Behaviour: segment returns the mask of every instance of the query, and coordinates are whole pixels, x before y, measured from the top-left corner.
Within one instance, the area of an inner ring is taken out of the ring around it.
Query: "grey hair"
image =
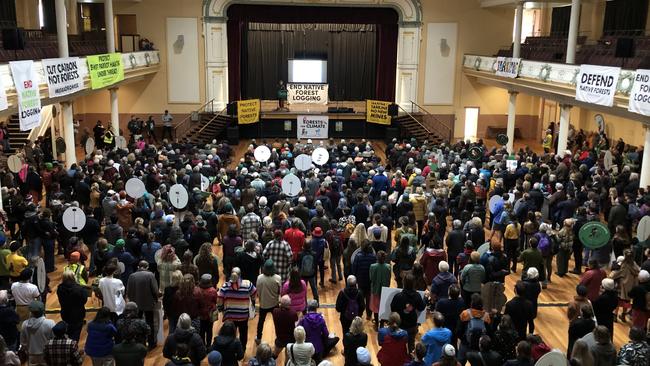
[[[188,330],[193,329],[191,317],[186,313],[182,313],[179,317],[177,324],[177,328],[183,329],[184,330]]]
[[[0,290],[0,304],[4,304],[3,305],[8,303],[8,291],[6,290]]]
[[[351,287],[357,285],[357,280],[356,276],[352,275],[349,275],[346,280],[347,285]]]

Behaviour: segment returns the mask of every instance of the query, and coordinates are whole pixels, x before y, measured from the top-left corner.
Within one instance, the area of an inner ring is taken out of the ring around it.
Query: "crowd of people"
[[[566,309],[568,345],[555,344],[575,366],[649,365],[648,322],[650,315],[650,256],[648,240],[639,241],[634,234],[639,220],[650,214],[648,187],[639,187],[640,152],[620,142],[612,146],[606,136],[572,133],[569,152],[538,154],[528,147],[515,152],[516,168],[509,168],[504,148],[489,148],[481,141],[440,144],[396,139],[386,145],[384,162],[370,141],[253,141],[239,161],[226,142],[197,146],[185,140],[155,142],[135,135],[125,150],[103,141],[83,161],[68,168],[48,157],[20,151],[25,162],[20,173],[1,170],[3,207],[0,260],[0,365],[80,365],[88,357],[94,366],[142,365],[151,352],[166,365],[234,365],[246,358],[248,366],[274,366],[280,354],[289,366],[330,365],[334,350],[340,346],[345,366],[369,365],[376,359],[381,366],[532,365],[552,349],[535,331],[539,295],[553,285],[553,277],[580,276],[574,295]],[[612,234],[611,240],[596,249],[584,245],[579,234],[581,227],[593,221],[603,222]],[[328,287],[339,289],[335,305],[342,331],[339,337],[328,328],[332,320],[319,310],[322,291]],[[321,147],[329,151],[329,161],[305,171],[296,169],[294,159]],[[73,206],[83,210],[87,220],[80,232],[70,232],[63,221],[63,212]],[[615,322],[629,323],[629,342],[617,350],[612,342]],[[298,195],[288,196],[282,186],[284,176],[295,173],[303,183]],[[170,199],[170,187],[180,183],[188,192],[188,203],[179,209]],[[45,311],[48,295],[55,291],[60,305],[60,321],[55,323]],[[126,193],[126,180],[139,177],[147,191],[135,199]],[[269,161],[256,161],[254,151],[261,144],[271,148]],[[274,328],[272,345],[262,340],[269,315]],[[255,351],[247,355],[249,325],[255,326]],[[394,282],[399,290],[383,305],[382,292]],[[86,325],[88,299],[100,305]],[[380,349],[374,358],[370,354],[369,337],[376,337]],[[507,276],[514,282],[514,296],[508,300],[505,289]],[[48,278],[61,271],[61,282],[53,286]],[[104,137],[109,130],[98,124],[94,134]],[[133,132],[144,132],[143,125],[134,119]],[[570,257],[576,266],[569,271]]]

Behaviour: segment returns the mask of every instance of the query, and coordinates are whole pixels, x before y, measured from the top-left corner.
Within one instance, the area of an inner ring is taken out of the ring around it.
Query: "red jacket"
[[[425,277],[428,284],[431,284],[436,275],[440,272],[438,266],[440,262],[446,260],[446,252],[443,250],[432,250],[426,249],[423,254],[420,260],[420,264],[423,266],[424,270]]]
[[[601,269],[592,269],[585,272],[581,277],[580,284],[586,286],[588,290],[586,298],[593,302],[598,298],[602,280],[608,276],[605,271]]]
[[[285,231],[284,236],[285,241],[290,245],[293,255],[293,260],[296,261],[299,253],[302,251],[303,246],[305,242],[305,234],[300,230],[296,228],[290,228]]]
[[[210,316],[213,311],[216,310],[216,305],[218,294],[217,290],[213,287],[209,287],[207,288],[201,288],[201,299],[199,307],[199,316],[201,320],[208,320],[211,318]]]

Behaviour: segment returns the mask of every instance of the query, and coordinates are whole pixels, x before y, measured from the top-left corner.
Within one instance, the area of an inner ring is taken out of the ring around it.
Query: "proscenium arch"
[[[394,9],[398,14],[400,25],[420,26],[422,19],[422,8],[420,0],[358,0],[354,1],[344,0],[335,0],[331,2],[317,2],[306,0],[292,0],[288,1],[268,0],[203,0],[203,7],[204,21],[209,22],[214,22],[225,21],[227,9],[230,5],[237,4],[260,5],[304,6],[319,6],[342,7],[388,7]]]

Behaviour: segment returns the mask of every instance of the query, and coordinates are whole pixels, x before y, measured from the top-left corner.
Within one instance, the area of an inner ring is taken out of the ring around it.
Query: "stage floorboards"
[[[539,300],[540,304],[536,324],[536,331],[550,347],[566,351],[568,323],[566,316],[566,305],[573,297],[579,277],[573,273],[561,278],[553,275],[553,281],[548,288],[542,291]],[[329,330],[338,336],[342,334],[339,320],[339,314],[335,311],[334,306],[338,292],[343,286],[343,282],[333,284],[326,281],[326,288],[319,288],[319,294],[322,305],[320,310],[325,316]],[[61,319],[58,313],[59,304],[56,294],[56,286],[60,283],[61,275],[61,270],[65,264],[62,257],[57,257],[57,271],[50,275],[52,292],[48,297],[47,308],[50,313],[47,317],[57,321]],[[368,347],[372,356],[373,364],[378,365],[376,355],[379,349],[376,334],[371,321],[365,321],[365,329],[369,336]],[[627,323],[615,323],[614,342],[617,349],[628,341],[629,322]],[[162,355],[162,343],[157,348],[149,353],[146,359],[145,365],[150,366],[164,365],[167,361]],[[249,338],[245,361],[255,354],[255,338],[257,318],[249,322]],[[509,299],[513,297],[513,291],[515,283],[521,276],[521,264],[517,273],[510,274],[506,279],[506,294]],[[265,324],[263,340],[272,345],[275,338],[273,323],[269,315]],[[342,343],[339,343],[328,359],[335,365],[343,365],[342,348]],[[251,140],[242,140],[235,149],[234,162],[238,161],[248,146]],[[385,142],[373,140],[372,142],[378,156],[385,160]],[[421,326],[418,338],[432,327],[432,320],[429,315],[425,324]],[[536,150],[542,148],[532,141],[515,142],[516,149],[528,142]],[[93,308],[99,306],[99,301],[93,298],[88,301],[87,308]],[[222,254],[221,247],[215,245],[212,250],[221,260]],[[89,311],[86,317],[87,321],[91,321],[96,313]],[[284,365],[285,358],[283,353],[278,360],[278,365]],[[219,321],[214,324],[215,335],[220,327],[221,322]],[[87,357],[83,366],[90,366],[92,362]],[[85,326],[81,339],[86,340]],[[330,270],[326,270],[326,278],[329,278]],[[308,298],[312,298],[311,290],[308,290]],[[167,335],[167,321],[163,327]],[[490,230],[485,230],[488,238]],[[202,365],[208,365],[205,359]],[[395,287],[394,278],[392,286]],[[572,262],[569,268],[573,268]]]

